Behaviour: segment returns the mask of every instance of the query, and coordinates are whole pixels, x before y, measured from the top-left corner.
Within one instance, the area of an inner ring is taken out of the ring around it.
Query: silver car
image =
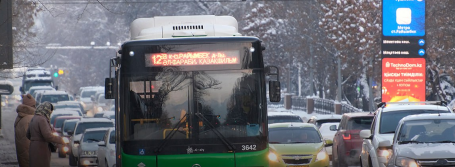
[[[79,156],[78,166],[97,166],[98,164],[97,152],[98,150],[98,142],[103,141],[106,133],[109,129],[110,128],[88,128],[90,129],[86,129],[82,135],[78,148],[78,158]]]
[[[407,116],[400,120],[395,134],[393,140],[393,152],[388,163],[388,167],[407,166],[455,166],[455,114],[451,113],[441,113],[439,114],[423,114]],[[387,145],[388,140],[379,143],[379,145]]]

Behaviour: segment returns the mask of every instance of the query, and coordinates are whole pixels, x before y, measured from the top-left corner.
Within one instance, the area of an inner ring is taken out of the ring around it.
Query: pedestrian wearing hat
[[[31,121],[26,135],[30,139],[29,156],[30,163],[29,167],[50,167],[51,155],[50,143],[64,144],[68,143],[68,139],[53,135],[51,127],[49,121],[54,108],[51,102],[45,101],[36,108],[35,114]]]
[[[36,102],[34,98],[29,94],[25,94],[23,95],[22,96],[22,104],[19,104],[16,110],[18,114],[15,121],[14,125],[15,133],[15,137],[16,153],[18,162],[20,167],[29,167],[29,150],[30,140],[26,137],[26,133],[29,126],[29,124],[35,113],[35,108]]]

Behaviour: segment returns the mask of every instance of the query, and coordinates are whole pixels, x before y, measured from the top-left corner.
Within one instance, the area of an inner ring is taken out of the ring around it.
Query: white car
[[[307,123],[311,123],[316,125],[319,128],[323,123],[327,123],[331,122],[340,123],[342,118],[342,115],[335,114],[331,114],[329,115],[316,115],[311,117],[307,122]]]
[[[390,141],[392,141],[399,121],[406,116],[410,115],[430,113],[451,113],[450,109],[440,102],[394,102],[390,103],[380,103],[377,110],[375,112],[375,116],[370,130],[364,130],[360,131],[360,137],[363,138],[362,150],[360,156],[360,162],[362,167],[385,167],[387,164],[389,159],[393,152],[392,151]],[[388,143],[384,141],[389,141]]]
[[[84,131],[89,128],[95,128],[110,127],[114,127],[114,123],[110,120],[103,118],[86,118],[88,119],[83,119],[77,122],[75,126],[74,130],[71,134],[69,146],[71,151],[69,151],[69,165],[72,166],[76,166],[78,161],[79,161],[79,154],[78,147],[79,149],[80,140]]]
[[[327,123],[323,123],[319,128],[319,130],[323,138],[323,140],[334,140],[334,136],[336,133],[339,126],[339,123],[334,122],[331,122]],[[332,146],[328,146],[330,147],[326,147],[326,150],[329,155],[329,156],[331,160],[332,154]],[[331,125],[334,128],[330,129]]]
[[[105,135],[109,128],[90,128],[85,130],[81,137],[81,140],[79,141],[78,150],[78,166],[99,166],[98,164],[98,160],[97,156],[98,152],[98,144],[99,142],[104,140]]]
[[[398,125],[396,134],[391,142],[393,146],[393,153],[388,164],[389,167],[404,166],[455,166],[455,114],[449,113],[443,113],[441,114],[423,114],[407,116],[400,121]]]
[[[97,153],[98,161],[98,166],[107,167],[115,167],[116,165],[116,161],[115,154],[116,156],[115,141],[115,129],[113,128],[109,128],[104,137],[104,141],[100,141],[98,144],[98,149]]]

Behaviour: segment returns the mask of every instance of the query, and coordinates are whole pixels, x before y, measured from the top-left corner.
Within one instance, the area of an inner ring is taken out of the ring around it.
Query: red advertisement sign
[[[425,68],[425,58],[382,58],[382,102],[406,102],[425,101]]]

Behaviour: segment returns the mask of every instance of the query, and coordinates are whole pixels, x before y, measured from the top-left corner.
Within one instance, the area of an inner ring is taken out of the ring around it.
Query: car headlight
[[[271,151],[270,151],[268,155],[269,160],[274,162],[278,162],[279,161],[278,158],[277,154]]]
[[[99,107],[97,108],[98,112],[102,112],[103,110],[103,108],[101,107]]]
[[[325,149],[324,148],[320,150],[316,157],[316,161],[318,161],[326,159],[328,156],[328,155]]]
[[[83,150],[82,155],[91,155],[89,156],[93,155],[96,155],[96,151],[84,151]]]
[[[378,155],[378,156],[382,157],[386,157],[387,159],[390,158],[391,154],[392,156],[392,150],[390,149],[380,149],[377,151]]]
[[[408,158],[404,157],[397,157],[395,163],[395,165],[402,167],[419,167],[419,166],[415,160],[413,159]]]

